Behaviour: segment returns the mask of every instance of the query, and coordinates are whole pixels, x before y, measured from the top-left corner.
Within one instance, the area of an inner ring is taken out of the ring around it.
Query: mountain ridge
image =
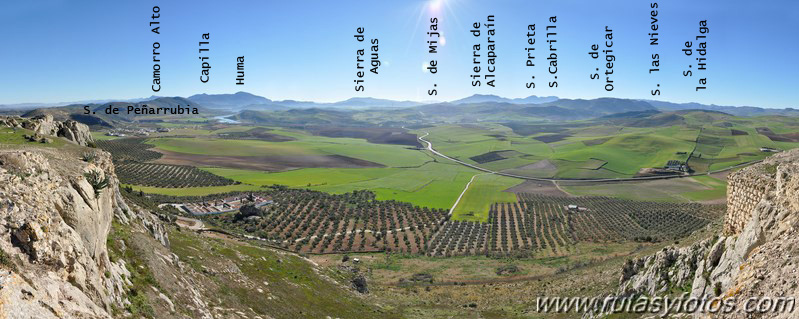
[[[406,100],[402,101],[369,97],[353,97],[345,100],[334,102],[325,102],[303,101],[290,99],[284,100],[274,100],[244,91],[232,93],[218,94],[199,93],[184,98],[207,108],[218,108],[234,110],[252,109],[275,110],[283,110],[293,108],[340,108],[355,109],[378,108],[399,108],[446,103],[458,105],[462,104],[485,103],[534,104],[543,104],[555,102],[560,100],[575,101],[587,101],[609,99],[640,101],[648,103],[657,109],[663,111],[671,111],[691,109],[713,110],[720,111],[740,116],[777,115],[799,116],[799,108],[769,108],[754,106],[727,106],[712,104],[703,104],[694,102],[682,103],[644,99],[613,98],[603,97],[588,99],[577,99],[561,98],[554,96],[541,96],[533,95],[522,98],[508,98],[491,94],[476,94],[455,100],[443,102],[432,102],[428,101],[420,102]],[[62,107],[74,105],[87,105],[113,103],[137,103],[156,100],[163,96],[151,96],[146,98],[89,100],[70,102],[46,103],[23,103],[0,105],[0,110],[29,110],[43,108]]]

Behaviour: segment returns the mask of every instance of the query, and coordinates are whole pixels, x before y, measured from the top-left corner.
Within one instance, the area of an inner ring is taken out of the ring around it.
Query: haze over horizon
[[[656,79],[647,74],[651,50],[648,41],[650,2],[622,1],[612,4],[561,1],[557,3],[530,3],[516,0],[493,3],[459,0],[385,2],[363,6],[355,2],[265,3],[253,2],[215,3],[210,1],[157,3],[161,7],[162,34],[154,35],[148,26],[153,4],[88,1],[79,3],[52,0],[34,3],[7,2],[0,5],[0,26],[14,31],[5,40],[18,49],[0,51],[0,60],[29,62],[7,64],[0,86],[5,87],[2,104],[39,103],[45,104],[90,100],[134,99],[150,96],[188,96],[198,93],[228,93],[243,91],[276,100],[334,102],[356,97],[418,101],[451,101],[477,94],[491,94],[509,98],[522,98],[532,95],[587,99],[605,97],[775,108],[797,107],[793,93],[795,65],[792,55],[799,47],[789,34],[797,22],[798,3],[778,0],[781,11],[746,1],[729,1],[722,5],[681,0],[659,4],[661,71],[656,80],[663,84],[664,94],[654,97],[648,94]],[[489,13],[497,18],[497,88],[471,87],[469,79],[473,44],[486,42],[472,36],[469,30],[474,21],[484,22]],[[709,20],[708,90],[695,93],[695,79],[684,79],[680,73],[689,61],[680,53],[681,44],[697,34],[697,20]],[[591,44],[601,42],[606,24],[613,29],[616,56],[615,71],[616,90],[609,92],[587,77],[597,63],[587,55]],[[364,27],[366,38],[380,39],[380,75],[367,75],[366,92],[355,92],[352,87],[355,71],[355,50],[363,46],[352,39],[357,27]],[[544,27],[551,15],[558,15],[559,88],[546,88]],[[439,16],[446,41],[438,54],[441,72],[433,77],[420,68],[428,58],[424,41],[430,16]],[[211,83],[200,83],[197,47],[202,33],[210,33]],[[149,85],[152,79],[151,45],[154,40],[162,43],[163,91],[151,92]],[[538,26],[536,68],[525,68],[526,25],[534,23]],[[235,86],[235,58],[245,56],[246,85]],[[758,43],[769,43],[767,64],[757,57],[765,52],[760,46],[744,44],[740,39],[759,39]],[[433,98],[424,93],[435,80],[441,93]],[[523,85],[531,75],[536,75],[537,89],[526,89]],[[75,21],[74,16],[91,17]]]
[[[227,93],[199,93],[186,96],[170,96],[152,95],[148,97],[142,97],[98,99],[86,99],[74,101],[44,102],[28,102],[9,104],[0,103],[0,107],[5,106],[45,107],[46,108],[70,105],[91,104],[101,104],[111,102],[119,102],[146,101],[161,98],[189,98],[195,95],[233,95],[241,93],[247,94],[268,99],[274,102],[282,102],[289,101],[315,103],[322,105],[340,103],[355,99],[369,99],[384,100],[398,102],[413,102],[419,105],[443,103],[452,103],[480,96],[492,96],[498,99],[508,100],[522,100],[526,98],[536,97],[541,98],[554,98],[562,100],[589,100],[609,98],[612,99],[627,99],[608,96],[601,96],[593,98],[574,98],[554,96],[540,96],[534,95],[518,97],[509,97],[492,94],[475,94],[445,101],[442,100],[438,101],[429,100],[423,101],[383,99],[372,97],[351,97],[346,99],[334,101],[313,101],[297,99],[276,100],[267,96],[263,96],[244,91]],[[628,99],[633,100],[654,101],[681,104],[702,104],[708,106],[739,107],[759,107],[767,109],[796,109],[796,107],[770,107],[758,105],[725,105],[713,103],[706,104],[697,102],[679,102],[667,101],[660,99]],[[545,104],[549,102],[526,103],[522,103],[518,101],[514,101],[513,104]],[[466,103],[476,103],[474,102],[461,102],[457,104]]]

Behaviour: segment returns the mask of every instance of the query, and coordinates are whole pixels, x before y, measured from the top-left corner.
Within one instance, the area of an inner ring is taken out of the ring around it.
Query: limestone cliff
[[[302,257],[282,251],[259,247],[233,237],[182,230],[172,224],[176,211],[160,207],[146,195],[120,188],[109,152],[79,145],[91,138],[78,126],[52,123],[47,117],[33,120],[0,117],[0,125],[24,128],[26,132],[3,130],[3,134],[15,134],[8,144],[0,144],[0,318],[156,318],[160,319],[269,318],[370,318],[383,308],[366,302],[342,284],[324,274],[318,267]],[[69,129],[76,143],[18,143],[23,135],[53,132]]]
[[[23,317],[34,312],[42,317],[90,316],[102,318],[114,303],[121,303],[121,295],[125,277],[125,265],[110,263],[106,248],[106,241],[116,203],[113,190],[118,186],[108,154],[99,154],[91,163],[58,159],[58,153],[12,151],[0,151],[0,216],[0,248],[11,271],[3,274],[0,302],[0,311],[11,317]],[[107,184],[103,189],[95,188],[86,176],[95,171]],[[75,302],[65,303],[69,298]],[[14,269],[26,269],[18,272]]]
[[[743,169],[730,175],[728,191],[728,205],[723,231],[719,236],[699,242],[687,247],[669,247],[655,255],[629,261],[623,267],[618,295],[662,295],[678,287],[688,291],[692,297],[717,297],[734,299],[739,309],[748,298],[754,296],[787,297],[799,297],[799,238],[796,229],[799,218],[799,149],[775,155],[758,164]],[[761,317],[794,318],[797,313],[764,313]],[[715,315],[720,318],[738,318],[739,313]]]
[[[112,308],[122,308],[127,301],[125,295],[130,276],[124,260],[110,261],[106,245],[113,218],[129,221],[134,218],[148,224],[152,234],[166,246],[168,242],[163,227],[148,214],[134,213],[122,200],[110,155],[101,151],[89,150],[93,155],[82,158],[78,152],[87,150],[83,148],[69,150],[45,148],[25,150],[0,150],[0,318],[110,318]]]
[[[55,121],[52,115],[47,114],[31,118],[26,118],[10,117],[0,118],[0,125],[23,128],[31,130],[37,134],[61,137],[71,142],[84,146],[94,143],[94,139],[87,125],[72,120],[60,121]]]

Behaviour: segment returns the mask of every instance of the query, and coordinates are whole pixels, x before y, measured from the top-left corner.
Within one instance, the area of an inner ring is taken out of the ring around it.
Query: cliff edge
[[[117,194],[118,184],[109,154],[95,151],[92,161],[64,158],[62,153],[51,150],[26,151],[18,150],[1,150],[0,155],[0,246],[4,268],[0,275],[0,312],[11,318],[24,318],[34,313],[40,318],[86,317],[105,318],[113,305],[121,305],[128,275],[124,261],[111,262],[105,247],[114,212],[121,207]]]
[[[727,211],[722,232],[718,236],[695,243],[687,247],[668,247],[654,255],[628,261],[623,267],[618,295],[625,296],[638,295],[657,296],[681,291],[690,292],[691,297],[721,298],[735,303],[736,309],[744,309],[744,303],[752,297],[799,297],[799,235],[796,230],[799,219],[799,149],[777,154],[759,163],[730,174],[728,182]],[[757,314],[757,318],[795,318],[799,312],[798,308],[790,312]],[[695,317],[739,318],[741,313],[717,313],[713,314],[696,314]]]
[[[3,141],[0,145],[0,318],[115,318],[202,319],[225,318],[255,319],[334,318],[398,318],[393,313],[352,291],[348,282],[338,282],[309,260],[291,253],[260,246],[230,235],[177,228],[173,221],[178,211],[169,206],[161,207],[147,195],[120,187],[109,152],[79,145],[88,141],[91,135],[79,128],[64,139],[81,135],[70,143],[39,136],[33,141],[27,137],[72,127],[68,124],[42,119],[0,118],[0,123],[17,129],[0,127]],[[51,143],[42,143],[38,138],[51,139]]]

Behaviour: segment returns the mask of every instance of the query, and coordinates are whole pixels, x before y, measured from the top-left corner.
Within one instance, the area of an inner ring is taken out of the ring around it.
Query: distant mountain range
[[[374,108],[407,108],[425,105],[444,105],[496,104],[500,109],[502,104],[541,106],[557,106],[566,109],[588,111],[583,116],[604,115],[652,108],[663,111],[673,111],[694,109],[720,111],[738,116],[777,115],[799,116],[799,110],[790,108],[786,109],[779,109],[744,106],[740,107],[730,106],[708,105],[696,103],[686,103],[682,104],[661,101],[607,98],[602,98],[586,100],[580,99],[563,99],[553,96],[531,96],[523,98],[507,98],[495,95],[475,94],[465,98],[443,103],[427,103],[370,98],[352,98],[344,101],[328,103],[305,101],[288,100],[276,101],[263,97],[244,92],[238,92],[234,94],[200,94],[187,97],[191,101],[210,108],[219,108],[234,111],[248,110],[269,111],[279,111],[299,108],[342,109],[362,110]],[[549,108],[549,110],[539,109],[529,109],[531,113],[547,112],[554,113],[555,109]]]
[[[450,119],[466,122],[497,121],[501,122],[531,120],[549,120],[560,121],[589,119],[617,113],[651,110],[656,110],[653,106],[643,101],[609,98],[605,98],[589,100],[575,99],[559,99],[549,102],[544,102],[536,104],[525,104],[493,101],[493,97],[479,96],[473,99],[465,99],[468,102],[472,100],[484,102],[463,103],[463,99],[456,101],[461,103],[443,103],[423,105],[407,109],[393,110],[389,112],[396,115],[409,112],[417,112],[428,118],[439,118],[443,121]]]
[[[238,109],[244,107],[243,106],[269,104],[273,102],[273,101],[267,98],[255,95],[245,92],[239,92],[232,94],[200,94],[189,96],[187,99],[195,103],[211,108],[221,108]]]
[[[611,98],[583,99],[562,99],[552,96],[531,96],[524,98],[507,98],[499,96],[477,94],[450,102],[428,103],[359,97],[337,102],[325,103],[289,100],[276,101],[246,92],[239,92],[231,94],[199,94],[186,97],[152,97],[118,101],[98,100],[44,107],[34,103],[15,104],[18,108],[30,110],[26,115],[49,113],[58,118],[71,118],[103,125],[129,121],[152,120],[154,117],[142,116],[99,114],[92,118],[83,118],[83,106],[88,105],[94,110],[100,110],[109,105],[122,107],[132,104],[138,108],[145,104],[156,107],[164,107],[192,105],[201,108],[204,116],[237,113],[240,121],[250,117],[260,122],[277,123],[288,121],[287,117],[301,115],[309,122],[341,119],[342,114],[353,111],[377,117],[387,115],[406,120],[457,121],[467,122],[492,121],[549,120],[559,121],[601,118],[618,114],[651,116],[657,112],[665,113],[684,110],[702,110],[722,112],[737,116],[753,116],[770,115],[799,116],[799,110],[791,108],[777,109],[746,106],[739,107],[731,106],[708,105],[696,103],[675,103],[659,101]],[[301,112],[291,110],[308,110],[315,115],[310,117]],[[0,110],[11,107],[0,105]],[[330,115],[319,118],[320,114]]]
[[[721,111],[691,109],[672,111],[660,111],[646,101],[608,98],[586,100],[578,99],[562,99],[552,102],[537,104],[516,104],[504,102],[487,102],[458,104],[448,103],[428,104],[403,108],[373,108],[361,110],[347,110],[331,108],[299,108],[275,111],[257,110],[244,110],[228,118],[241,122],[263,125],[308,127],[313,126],[355,127],[366,126],[401,127],[420,127],[428,125],[489,122],[506,124],[516,130],[523,126],[527,126],[530,132],[540,132],[543,127],[550,125],[592,126],[606,124],[623,127],[660,127],[700,123],[723,122],[727,125],[733,125],[728,121],[739,121],[743,119]]]
[[[390,108],[403,108],[431,104],[411,101],[400,101],[363,97],[352,98],[342,101],[329,103],[289,100],[275,101],[245,92],[238,92],[234,94],[200,94],[187,97],[192,101],[211,108],[222,108],[232,110],[284,110],[296,108],[326,108],[349,109]],[[529,97],[511,99],[493,95],[484,95],[476,94],[469,97],[449,102],[456,105],[464,104],[494,102],[499,103],[522,104],[537,104],[557,101],[558,97],[539,97],[534,95]]]
[[[462,104],[479,103],[494,102],[499,103],[522,104],[538,104],[557,101],[560,98],[553,96],[539,97],[534,95],[524,98],[517,98],[511,99],[498,96],[494,95],[490,95],[474,94],[474,95],[461,99],[449,102],[452,104]]]
[[[644,100],[658,109],[666,111],[687,110],[705,110],[718,111],[738,116],[751,116],[774,115],[795,116],[799,116],[799,109],[793,108],[778,109],[774,108],[766,108],[751,106],[732,106],[708,105],[697,103],[675,103],[662,101],[648,100]]]
[[[329,108],[352,109],[381,108],[392,107],[396,108],[417,106],[423,103],[409,101],[397,101],[384,99],[368,98],[352,98],[344,101],[329,103],[323,103],[307,101],[286,100],[280,101],[274,101],[267,98],[255,95],[245,92],[238,92],[233,94],[199,94],[188,97],[188,100],[207,107],[225,109],[236,111],[245,110],[285,110],[299,108]]]
[[[52,107],[64,106],[80,104],[84,105],[91,104],[98,104],[114,102],[138,102],[152,100],[159,98],[161,96],[153,96],[148,97],[144,98],[124,99],[109,99],[87,100],[67,102],[45,103],[37,103],[33,102],[29,103],[7,104],[0,104],[0,110],[5,109],[28,110],[39,108]]]
[[[127,109],[129,105],[136,109],[144,108],[145,104],[148,108],[176,108],[197,107],[201,116],[214,116],[226,114],[225,112],[200,106],[190,100],[180,97],[157,97],[151,100],[135,102],[118,102],[77,104],[62,106],[35,109],[22,114],[23,117],[32,117],[40,115],[50,114],[57,120],[61,120],[72,119],[85,124],[93,126],[103,126],[110,127],[118,124],[136,121],[156,121],[166,119],[176,119],[192,117],[192,114],[174,115],[155,115],[128,113]],[[119,114],[106,114],[105,110],[110,107],[112,109],[120,109]],[[90,114],[85,114],[86,106],[88,107]]]

